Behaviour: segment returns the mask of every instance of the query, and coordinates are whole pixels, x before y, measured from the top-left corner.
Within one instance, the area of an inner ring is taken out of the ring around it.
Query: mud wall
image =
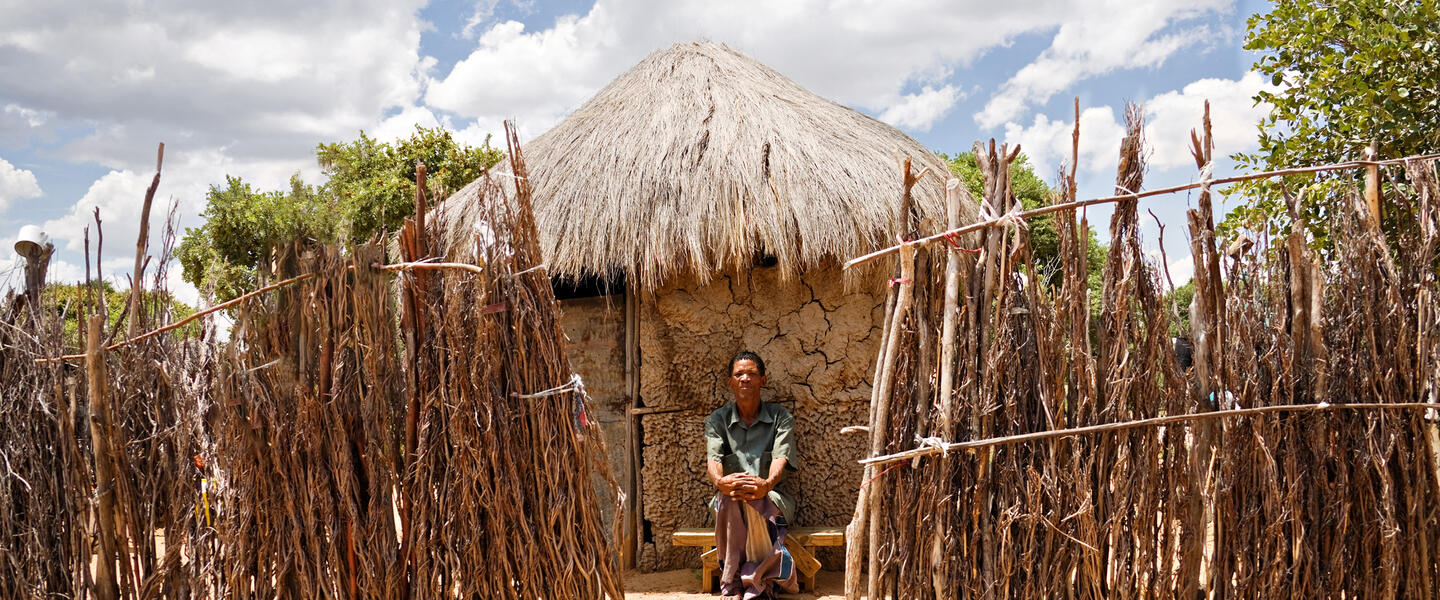
[[[616,295],[561,300],[561,325],[567,340],[567,354],[572,370],[581,375],[591,400],[592,413],[588,416],[597,421],[603,433],[607,457],[615,480],[623,489],[628,463],[626,457],[627,439],[625,418],[628,407],[625,397],[624,348],[624,296]],[[602,502],[601,511],[608,532],[613,522],[615,510],[613,505]],[[610,498],[610,492],[606,489],[600,498]]]
[[[699,549],[671,546],[671,535],[677,528],[713,526],[713,517],[705,503],[714,493],[705,474],[703,420],[713,410],[731,399],[725,384],[728,359],[744,348],[759,353],[766,362],[768,379],[764,400],[782,403],[795,416],[800,468],[784,485],[797,500],[796,526],[844,526],[852,516],[861,471],[855,461],[864,456],[865,436],[839,434],[841,427],[866,423],[873,363],[879,340],[884,298],[871,285],[847,294],[839,266],[830,266],[787,281],[781,279],[778,268],[757,267],[749,271],[719,276],[702,286],[692,279],[679,279],[640,299],[641,390],[643,443],[642,492],[643,542],[637,565],[643,569],[672,569],[698,566]],[[841,566],[841,551],[825,548],[820,557],[828,570]]]

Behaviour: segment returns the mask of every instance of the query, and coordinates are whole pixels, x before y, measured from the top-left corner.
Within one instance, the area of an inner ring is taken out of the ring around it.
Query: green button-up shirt
[[[705,430],[707,459],[723,463],[724,475],[743,471],[763,478],[768,477],[773,458],[785,458],[788,472],[799,468],[793,435],[794,420],[791,414],[779,404],[766,402],[761,404],[759,415],[753,425],[745,425],[734,402],[729,402],[712,412],[705,422]],[[795,504],[789,495],[777,490],[770,491],[769,496],[789,522],[793,523]]]

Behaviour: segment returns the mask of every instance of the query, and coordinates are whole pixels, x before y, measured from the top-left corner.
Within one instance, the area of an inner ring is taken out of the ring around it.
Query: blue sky
[[[1251,100],[1265,82],[1249,70],[1255,58],[1242,48],[1246,17],[1269,8],[1266,2],[1222,0],[1016,0],[1008,2],[946,2],[935,0],[708,0],[497,0],[422,2],[410,0],[319,0],[298,5],[286,2],[198,3],[170,0],[121,3],[0,1],[0,160],[0,278],[17,279],[9,249],[21,225],[42,224],[60,249],[50,272],[58,281],[83,278],[82,232],[93,208],[100,207],[106,236],[105,275],[125,288],[143,193],[153,173],[156,142],[167,143],[159,200],[177,203],[181,227],[198,225],[207,187],[235,174],[264,188],[279,188],[294,173],[319,181],[312,151],[317,143],[353,139],[360,129],[383,139],[405,135],[417,124],[447,127],[474,144],[513,117],[527,138],[541,133],[646,54],[683,40],[706,39],[723,42],[775,68],[816,93],[890,122],[938,152],[960,153],[979,140],[1019,143],[1047,180],[1068,159],[1073,97],[1080,97],[1083,112],[1079,182],[1082,197],[1110,195],[1125,101],[1145,104],[1151,152],[1147,188],[1194,181],[1198,175],[1184,148],[1188,130],[1199,124],[1202,101],[1211,100],[1219,156],[1254,149],[1257,119],[1267,110]],[[1177,282],[1189,277],[1183,214],[1194,198],[1179,194],[1146,202],[1167,224],[1166,250]],[[177,267],[170,281],[182,297],[194,301],[195,291],[179,281]],[[1143,231],[1149,250],[1157,249],[1153,222]],[[1089,215],[1101,230],[1108,211]],[[163,210],[156,209],[151,228],[160,227]],[[1228,162],[1217,165],[1217,176],[1233,169]]]

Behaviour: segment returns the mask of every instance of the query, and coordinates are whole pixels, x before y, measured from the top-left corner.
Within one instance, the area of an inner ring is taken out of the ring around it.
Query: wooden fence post
[[[156,171],[151,183],[146,192],[142,208],[134,268],[134,273],[132,278],[128,311],[128,320],[127,339],[136,337],[139,332],[139,316],[141,300],[144,260],[148,243],[149,217],[153,199],[159,184],[163,159],[164,144],[160,143],[157,152],[157,160]]]
[[[1382,214],[1381,210],[1378,165],[1369,163],[1365,168],[1365,181],[1364,194],[1368,209],[1368,216],[1370,224],[1376,231],[1380,230]],[[1378,148],[1376,143],[1372,142],[1363,152],[1365,161],[1376,161]]]
[[[626,473],[623,479],[625,491],[622,519],[622,535],[618,540],[621,544],[621,568],[632,569],[636,567],[640,538],[641,484],[641,460],[642,444],[641,415],[635,412],[643,406],[640,396],[640,377],[641,359],[639,345],[639,320],[640,286],[631,273],[626,282],[624,316],[625,322],[624,340],[626,395],[627,401],[626,422]]]
[[[114,600],[119,597],[115,570],[116,548],[114,501],[115,479],[108,451],[111,446],[107,384],[102,337],[106,316],[102,313],[93,315],[88,322],[86,364],[88,384],[89,418],[96,478],[95,487],[95,503],[100,545],[95,578],[95,594],[101,600]]]

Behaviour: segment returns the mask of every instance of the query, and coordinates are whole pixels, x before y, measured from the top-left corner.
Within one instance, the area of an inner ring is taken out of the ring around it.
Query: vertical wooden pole
[[[636,412],[642,405],[639,392],[640,388],[639,312],[640,294],[639,286],[632,275],[627,277],[625,295],[625,372],[627,395],[629,406],[626,417],[627,431],[627,465],[624,481],[626,495],[623,510],[623,531],[621,553],[621,565],[623,569],[632,569],[636,567],[638,548],[641,541],[639,533],[640,529],[641,438],[640,415]]]
[[[956,358],[960,264],[961,255],[952,249],[947,251],[944,298],[943,302],[940,364],[937,385],[940,410],[940,430],[936,435],[947,441],[952,441],[955,437],[953,418],[952,393]],[[938,525],[932,540],[931,554],[938,559],[933,562],[932,585],[938,600],[954,598],[957,592],[951,584],[950,574],[941,562],[945,556],[944,540],[949,524],[951,503],[947,502],[941,508],[942,514],[938,516]],[[952,178],[946,184],[947,230],[960,227],[962,198],[969,198],[960,181]],[[943,456],[941,460],[940,473],[949,473],[949,456]]]
[[[1224,358],[1224,286],[1220,275],[1219,258],[1214,229],[1213,206],[1209,190],[1202,188],[1198,203],[1200,208],[1187,211],[1187,223],[1190,231],[1195,290],[1191,313],[1193,357],[1199,388],[1198,396],[1202,406],[1219,407],[1227,388]],[[1200,493],[1192,496],[1187,507],[1191,522],[1202,523],[1198,543],[1187,549],[1182,562],[1182,569],[1186,575],[1186,594],[1191,592],[1190,574],[1206,570],[1205,580],[1198,582],[1202,594],[1214,593],[1218,588],[1223,588],[1222,575],[1216,565],[1223,553],[1224,542],[1220,519],[1216,518],[1217,490],[1215,486],[1214,445],[1218,431],[1216,423],[1205,423],[1194,428],[1190,468],[1193,480],[1200,484]],[[1209,176],[1213,167],[1213,137],[1208,100],[1205,104],[1201,132],[1191,131],[1192,154],[1202,175]]]
[[[895,310],[891,318],[890,335],[884,350],[884,370],[878,383],[877,404],[872,408],[875,418],[871,428],[871,456],[881,456],[887,440],[885,435],[889,422],[889,406],[894,387],[894,363],[898,353],[904,319],[910,309],[914,282],[916,247],[911,245],[901,246],[899,259],[901,272]],[[879,598],[880,590],[879,556],[880,522],[877,509],[880,502],[882,485],[872,473],[867,479],[870,488],[861,491],[867,495],[869,519],[868,568],[868,598]]]
[[[114,600],[119,597],[115,569],[116,551],[114,492],[115,480],[109,453],[111,446],[107,386],[102,339],[106,316],[101,313],[91,316],[88,324],[86,364],[90,410],[89,419],[96,478],[96,511],[100,545],[95,578],[95,595],[101,600]]]
[[[872,500],[867,490],[862,487],[857,494],[856,507],[852,520],[846,529],[846,554],[844,588],[847,600],[856,600],[861,596],[860,580],[862,561],[867,557],[866,549],[874,547],[874,539],[867,535],[867,526],[871,518]],[[882,316],[882,334],[872,384],[872,395],[869,414],[869,431],[873,447],[878,439],[883,443],[883,427],[876,424],[882,415],[876,410],[887,396],[881,383],[885,372],[888,368],[886,350],[891,346],[890,339],[897,334],[892,327],[894,320],[892,316],[899,296],[893,283],[888,289],[886,306]],[[899,237],[906,233],[913,197],[909,192],[913,181],[910,170],[912,161],[907,157],[901,164],[903,192],[892,222],[892,235]],[[862,482],[870,482],[879,470],[875,465],[868,465],[863,469]],[[875,573],[871,570],[869,586],[873,591]],[[902,273],[897,276],[903,279],[908,277]],[[906,250],[902,248],[902,263]],[[913,257],[913,247],[910,251]]]
[[[42,248],[32,256],[26,256],[25,273],[25,293],[32,316],[38,319],[39,304],[49,263],[54,251],[54,245],[47,241]]]
[[[416,166],[416,185],[415,206],[416,212],[415,216],[417,240],[421,257],[428,257],[430,253],[427,245],[425,221],[427,209],[427,166],[422,162],[418,162]]]
[[[983,285],[978,296],[978,326],[975,330],[977,349],[975,356],[980,362],[976,365],[977,381],[988,382],[992,379],[989,367],[984,358],[992,355],[999,336],[995,324],[1003,307],[1004,277],[1010,277],[1004,260],[1009,255],[1006,232],[1002,230],[985,232]],[[982,598],[995,598],[996,582],[995,566],[996,556],[996,545],[993,527],[994,494],[991,488],[993,452],[987,452],[979,455],[976,491],[980,526],[980,575],[984,592]],[[1011,153],[1007,144],[1002,144],[997,154],[993,138],[985,151],[976,143],[977,163],[985,177],[986,201],[996,215],[1005,214],[1009,209],[1009,164]],[[991,436],[993,417],[974,406],[971,420],[978,427],[975,438]]]
[[[149,218],[152,204],[160,179],[163,160],[164,144],[160,143],[157,152],[156,172],[145,194],[140,221],[133,275],[131,282],[131,291],[128,310],[128,322],[127,337],[134,338],[139,332],[139,321],[141,300],[144,259],[148,243]]]
[[[866,525],[869,518],[867,496],[863,487],[857,494],[855,513],[846,529],[846,553],[844,573],[844,589],[847,600],[858,600],[861,594],[860,579],[864,550],[868,543],[866,539]],[[872,381],[872,395],[868,425],[872,431],[875,425],[875,416],[873,408],[878,402],[880,390],[879,384],[885,361],[885,350],[890,334],[890,316],[894,308],[897,294],[894,286],[889,286],[884,310],[882,314],[882,329]],[[862,471],[862,482],[869,481],[876,470],[873,466],[867,465]]]
[[[401,541],[400,551],[405,577],[402,587],[402,598],[408,599],[413,585],[409,579],[415,575],[415,535],[413,531],[413,500],[410,496],[410,479],[413,474],[417,452],[421,400],[420,379],[418,373],[421,360],[418,348],[426,341],[423,337],[424,324],[423,311],[426,294],[426,273],[418,270],[410,274],[402,295],[402,319],[405,323],[405,357],[407,368],[407,405],[405,427],[405,445],[399,484],[400,496]],[[426,244],[424,218],[426,211],[426,166],[418,162],[416,169],[417,184],[415,200],[416,217],[402,228],[399,243],[402,259],[408,262],[415,261],[430,255]]]
[[[947,251],[947,257],[941,343],[940,378],[937,383],[941,410],[941,430],[939,435],[948,441],[953,440],[954,436],[951,392],[953,387],[956,348],[955,339],[958,322],[959,279],[960,271],[960,254],[954,251]],[[962,184],[958,179],[951,179],[946,183],[947,228],[952,230],[961,226],[961,208],[962,198],[969,198],[968,192],[963,189]]]
[[[1382,215],[1382,210],[1380,200],[1379,167],[1373,163],[1365,167],[1365,181],[1364,194],[1369,212],[1369,222],[1376,231],[1380,231]],[[1369,161],[1375,161],[1377,153],[1377,144],[1373,142],[1364,151],[1364,160]]]
[[[404,576],[400,598],[408,600],[415,584],[411,581],[416,571],[414,547],[416,541],[412,519],[415,462],[418,455],[418,422],[421,397],[420,380],[417,372],[420,361],[418,350],[421,317],[413,278],[418,272],[411,274],[401,292],[402,318],[404,333],[404,357],[406,368],[406,394],[407,404],[405,422],[404,445],[398,482],[401,530],[400,552]],[[406,235],[413,225],[413,221],[402,228],[400,236],[400,249],[402,260],[413,261],[416,254],[413,235]]]

